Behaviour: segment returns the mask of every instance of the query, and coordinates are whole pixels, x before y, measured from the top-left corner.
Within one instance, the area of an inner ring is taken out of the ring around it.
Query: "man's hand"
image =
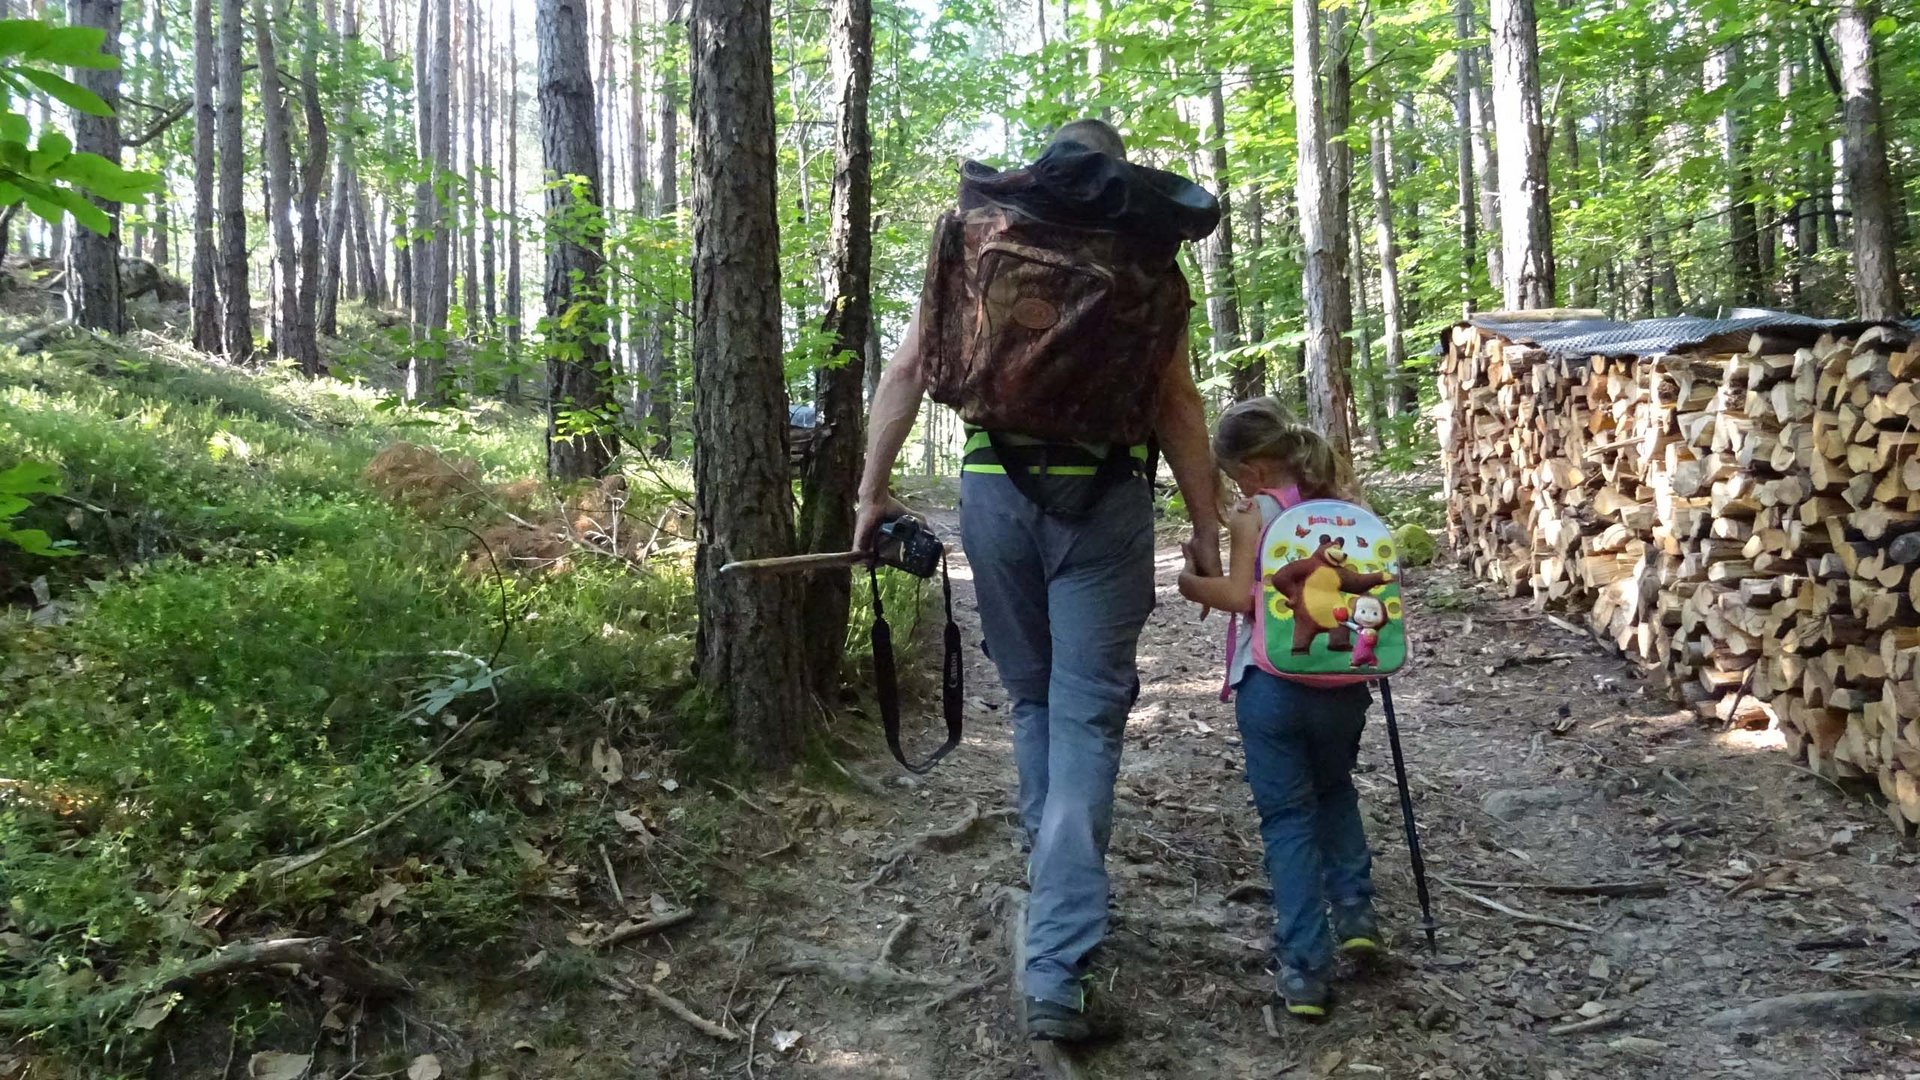
[[[1220,534],[1217,526],[1196,526],[1190,539],[1181,546],[1186,556],[1190,572],[1202,577],[1219,577],[1223,575],[1220,553]]]
[[[877,498],[862,498],[857,511],[854,532],[854,550],[871,553],[874,549],[878,529],[885,523],[911,511],[888,491]]]

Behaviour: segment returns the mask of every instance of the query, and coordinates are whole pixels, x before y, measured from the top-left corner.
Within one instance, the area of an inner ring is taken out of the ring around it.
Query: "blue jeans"
[[[1332,964],[1334,947],[1327,918],[1327,905],[1356,906],[1372,902],[1371,859],[1352,776],[1372,694],[1364,684],[1328,689],[1310,687],[1251,668],[1237,688],[1236,713],[1247,761],[1247,776],[1257,810],[1276,915],[1274,946],[1278,962],[1311,973],[1325,972]]]
[[[962,482],[961,524],[986,646],[1012,703],[1013,744],[1019,778],[1019,814],[1030,844],[1025,994],[1077,1007],[1084,1003],[1079,982],[1088,955],[1106,933],[1109,884],[1104,862],[1111,832],[1113,797],[1126,718],[1138,694],[1136,651],[1139,636],[1155,604],[1152,505],[1147,483],[1138,476],[1116,483],[1086,516],[1072,519],[1049,516],[1024,497],[1003,474],[965,473]]]

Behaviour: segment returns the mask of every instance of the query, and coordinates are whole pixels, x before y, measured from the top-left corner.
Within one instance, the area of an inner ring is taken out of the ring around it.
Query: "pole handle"
[[[822,553],[729,562],[721,567],[719,573],[725,575],[741,572],[752,573],[801,573],[815,570],[848,567],[868,561],[871,557],[870,553],[858,551]]]

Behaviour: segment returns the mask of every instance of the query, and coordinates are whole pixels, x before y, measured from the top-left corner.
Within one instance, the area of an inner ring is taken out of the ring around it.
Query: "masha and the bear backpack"
[[[1403,615],[1398,554],[1390,530],[1370,511],[1352,503],[1331,499],[1301,500],[1295,487],[1265,492],[1256,498],[1275,500],[1281,511],[1262,530],[1254,585],[1251,658],[1254,665],[1272,675],[1321,687],[1374,681],[1397,672],[1407,662],[1408,646]],[[1227,654],[1231,663],[1241,619],[1232,620]]]

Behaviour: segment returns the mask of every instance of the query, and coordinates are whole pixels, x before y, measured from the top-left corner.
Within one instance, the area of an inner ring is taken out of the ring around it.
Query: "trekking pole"
[[[1429,943],[1430,950],[1437,952],[1437,923],[1432,914],[1430,894],[1418,837],[1413,804],[1388,680],[1382,679],[1379,683],[1383,713],[1386,723],[1405,830],[1422,918],[1421,925]]]

